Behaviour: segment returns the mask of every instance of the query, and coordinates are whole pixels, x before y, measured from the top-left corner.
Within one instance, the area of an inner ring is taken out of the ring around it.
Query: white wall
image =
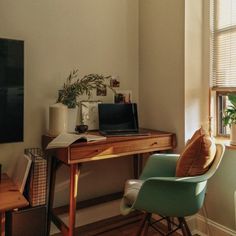
[[[90,73],[101,73],[109,75],[118,75],[121,82],[121,89],[131,89],[133,93],[133,100],[138,101],[138,0],[73,0],[69,1],[59,0],[45,0],[37,1],[23,0],[19,1],[11,0],[1,0],[0,5],[0,37],[19,39],[25,40],[25,85],[24,142],[15,144],[0,144],[0,161],[3,165],[3,172],[13,166],[17,157],[23,153],[23,149],[27,147],[39,147],[41,143],[41,135],[46,133],[48,124],[48,106],[56,101],[58,90],[62,85],[70,71],[75,68],[79,68],[81,76]],[[129,175],[131,167],[131,161],[114,160],[106,162],[102,162],[98,165],[90,164],[90,169],[85,165],[81,185],[87,187],[88,191],[84,191],[85,197],[81,193],[80,198],[91,197],[123,188],[124,179]],[[111,183],[104,182],[102,177],[114,179]],[[65,194],[65,185],[61,184],[58,192],[62,187]],[[95,189],[94,178],[98,181]],[[62,171],[68,173],[65,167]]]
[[[140,109],[141,113],[140,117],[142,126],[155,129],[175,132],[177,134],[178,148],[180,151],[184,144],[184,0],[140,0],[140,16],[139,21],[140,27],[139,38],[140,52],[139,56],[140,60],[140,65],[139,69],[140,77],[139,93]]]
[[[207,131],[208,129],[208,82],[204,87],[204,80],[208,81],[208,76],[204,77],[203,74],[203,32],[203,2],[200,0],[189,0],[185,2],[185,141],[191,137],[195,130],[199,128],[202,125]]]

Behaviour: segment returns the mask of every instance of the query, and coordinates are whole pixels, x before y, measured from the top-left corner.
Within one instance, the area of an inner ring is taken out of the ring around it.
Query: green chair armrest
[[[203,203],[206,186],[206,181],[200,182],[193,182],[188,180],[193,179],[196,177],[189,177],[187,182],[186,180],[182,181],[182,178],[172,177],[162,177],[160,178],[150,178],[145,181],[142,186],[140,190],[136,200],[132,208],[140,210],[144,210],[148,212],[157,213],[166,216],[185,216],[195,214],[201,208]]]
[[[201,175],[197,176],[181,177],[173,177],[175,176],[167,177],[153,177],[146,179],[146,181],[149,180],[154,180],[167,182],[171,182],[186,183],[198,183],[203,182],[207,180],[207,176],[205,175]]]
[[[144,168],[140,177],[140,179],[144,180],[151,177],[162,176],[175,176],[175,173],[176,163],[179,157],[179,155],[177,154],[154,154],[150,156]]]

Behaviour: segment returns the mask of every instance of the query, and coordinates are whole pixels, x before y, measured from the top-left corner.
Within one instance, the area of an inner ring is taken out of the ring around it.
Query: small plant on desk
[[[75,107],[80,104],[77,102],[77,97],[84,95],[87,95],[89,99],[91,95],[93,90],[97,89],[101,89],[101,90],[107,87],[111,89],[114,93],[114,90],[105,82],[110,82],[111,76],[107,76],[96,74],[88,74],[81,78],[79,78],[79,74],[78,69],[76,69],[71,72],[67,78],[61,90],[59,90],[59,94],[57,102],[63,103],[63,104],[68,106],[68,108],[75,108]]]

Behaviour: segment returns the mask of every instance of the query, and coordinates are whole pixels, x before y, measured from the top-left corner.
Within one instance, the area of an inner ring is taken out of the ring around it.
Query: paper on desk
[[[50,149],[63,147],[67,147],[71,145],[73,143],[78,140],[83,140],[88,142],[97,141],[101,141],[106,140],[106,137],[98,135],[84,134],[65,133],[64,133],[62,133],[55,138],[47,145],[46,149]]]

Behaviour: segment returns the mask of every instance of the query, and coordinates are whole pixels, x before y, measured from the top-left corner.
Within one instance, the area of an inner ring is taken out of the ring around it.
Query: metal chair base
[[[184,218],[185,217],[178,217],[178,223],[177,223],[169,217],[161,217],[161,219],[157,220],[154,221],[151,217],[152,214],[150,213],[145,213],[145,214],[137,232],[135,236],[146,236],[148,231],[148,227],[150,226],[151,227],[156,231],[160,233],[161,235],[166,236],[172,235],[172,234],[178,230],[181,230],[183,235],[184,236],[192,236],[192,235],[186,222]],[[158,227],[157,224],[158,223],[162,221],[166,221],[167,223],[167,232],[165,232]]]

